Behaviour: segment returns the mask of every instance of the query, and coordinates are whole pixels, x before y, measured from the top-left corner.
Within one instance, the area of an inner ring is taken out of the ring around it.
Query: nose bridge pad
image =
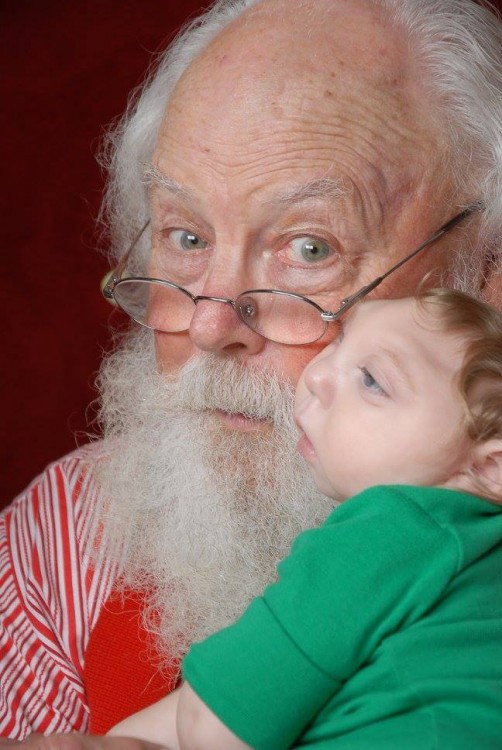
[[[255,332],[257,330],[256,319],[258,312],[258,307],[256,299],[247,295],[240,294],[234,303],[234,308],[237,316],[242,323]]]

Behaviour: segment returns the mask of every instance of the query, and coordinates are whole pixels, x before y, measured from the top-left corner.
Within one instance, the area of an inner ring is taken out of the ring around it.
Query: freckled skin
[[[451,187],[444,173],[445,147],[441,140],[441,124],[424,90],[402,33],[390,27],[381,11],[359,0],[313,0],[291,13],[290,0],[268,0],[246,12],[218,36],[182,76],[169,102],[152,161],[155,167],[191,191],[193,205],[171,208],[161,190],[152,190],[153,226],[164,221],[197,233],[213,248],[205,276],[204,293],[231,297],[268,281],[262,248],[281,246],[282,235],[301,222],[302,235],[308,234],[310,214],[315,214],[315,229],[329,232],[346,265],[345,282],[331,285],[326,274],[319,283],[315,298],[328,309],[406,254],[454,214],[462,196],[452,200]],[[278,371],[293,384],[310,358],[336,334],[335,328],[316,344],[291,348],[265,341],[239,322],[230,306],[204,302],[197,306],[190,331],[180,334],[156,334],[156,348],[160,369],[173,372],[198,350],[213,351],[259,369]],[[327,177],[341,181],[348,197],[319,206],[317,200],[302,206],[303,216],[291,218],[273,200],[292,185]],[[382,285],[374,296],[403,296],[414,291],[423,274],[434,265],[443,266],[456,240],[447,238]],[[274,279],[274,288],[283,288],[279,272]]]

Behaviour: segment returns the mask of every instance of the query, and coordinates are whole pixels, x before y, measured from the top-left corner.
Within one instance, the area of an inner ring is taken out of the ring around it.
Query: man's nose
[[[240,350],[247,354],[257,354],[262,350],[266,342],[264,338],[249,328],[243,323],[231,301],[219,294],[209,294],[205,289],[203,295],[212,299],[201,298],[196,304],[195,309],[189,329],[189,335],[194,345],[204,351],[224,351]]]
[[[324,408],[329,408],[333,401],[335,393],[335,377],[334,366],[330,358],[326,357],[321,354],[310,363],[307,367],[304,374],[304,382],[306,387],[320,402]]]

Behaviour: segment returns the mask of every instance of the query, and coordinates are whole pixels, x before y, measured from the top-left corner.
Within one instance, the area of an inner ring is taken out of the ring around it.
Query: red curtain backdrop
[[[108,266],[97,250],[99,239],[94,228],[102,189],[102,176],[94,158],[105,125],[123,111],[129,93],[141,80],[153,53],[159,50],[187,18],[196,14],[206,3],[193,0],[6,0],[0,4],[0,89],[2,97],[2,121],[0,147],[2,220],[0,225],[1,415],[1,480],[0,505],[7,503],[50,461],[84,442],[94,394],[93,383],[103,349],[109,345],[107,326],[111,308],[100,297],[99,283]]]

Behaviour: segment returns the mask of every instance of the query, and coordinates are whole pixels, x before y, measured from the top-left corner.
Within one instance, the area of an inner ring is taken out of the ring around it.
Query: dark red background
[[[108,346],[107,324],[110,308],[100,297],[99,281],[107,269],[105,258],[95,251],[100,239],[95,227],[103,180],[94,158],[105,125],[124,110],[129,92],[141,81],[153,53],[157,52],[187,18],[209,3],[197,0],[0,0],[0,86],[2,118],[0,145],[1,203],[0,244],[1,438],[1,505],[18,492],[50,461],[85,441],[86,408],[94,397],[93,382],[103,348]]]
[[[96,249],[100,242],[94,227],[102,188],[102,176],[94,158],[104,126],[123,111],[129,91],[140,82],[153,53],[159,50],[186,19],[208,3],[193,0],[0,0],[0,91],[3,111],[0,144],[1,188],[0,258],[1,386],[1,505],[17,494],[46,463],[85,441],[86,409],[94,397],[93,382],[103,348],[108,346],[107,324],[110,307],[100,298],[99,283],[108,266]]]

